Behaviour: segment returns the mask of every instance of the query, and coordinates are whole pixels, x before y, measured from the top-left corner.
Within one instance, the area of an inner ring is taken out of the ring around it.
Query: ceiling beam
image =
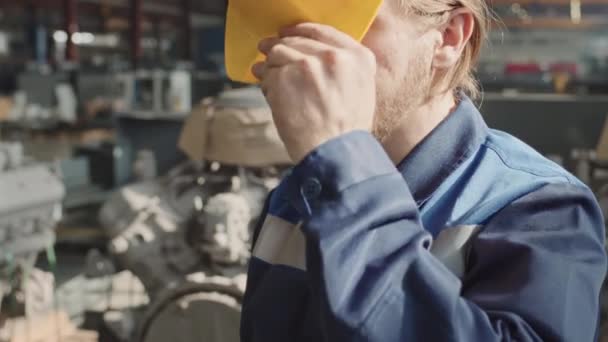
[[[181,3],[180,1],[171,2],[167,1],[159,1],[157,2],[145,1],[142,5],[142,11],[147,14],[164,15],[182,18]],[[19,1],[11,0],[0,0],[0,7],[22,7],[29,4],[39,8],[54,9],[61,9],[63,5],[63,0],[23,0]],[[196,6],[192,6],[193,15],[194,14],[224,15],[226,2],[223,0],[212,0],[214,1],[200,2]],[[78,0],[78,5],[107,5],[118,8],[129,9],[129,0]]]

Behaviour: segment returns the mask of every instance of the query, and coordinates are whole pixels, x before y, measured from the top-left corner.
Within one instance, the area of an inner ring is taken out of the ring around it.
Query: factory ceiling
[[[181,11],[182,6],[185,4],[190,6],[192,12],[203,14],[221,15],[225,12],[226,0],[142,0],[143,10],[151,14],[155,14],[178,15]],[[0,0],[0,7],[13,6],[26,6],[30,5],[45,8],[63,7],[64,0],[25,0],[21,1],[9,0]],[[123,8],[128,8],[131,0],[76,0],[79,5],[83,6],[96,5]]]

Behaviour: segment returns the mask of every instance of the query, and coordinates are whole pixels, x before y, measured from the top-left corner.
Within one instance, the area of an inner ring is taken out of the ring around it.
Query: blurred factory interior
[[[289,167],[289,160],[274,129],[271,115],[260,91],[229,81],[224,69],[224,20],[226,7],[225,0],[0,0],[0,341],[238,341],[238,327],[249,253],[251,227],[262,211],[265,198]],[[604,210],[608,211],[608,0],[491,0],[491,4],[498,18],[476,72],[484,92],[480,105],[489,125],[517,136],[585,181],[596,193]]]

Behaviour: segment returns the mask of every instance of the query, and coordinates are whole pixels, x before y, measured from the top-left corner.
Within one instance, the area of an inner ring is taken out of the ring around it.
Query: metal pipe
[[[175,6],[159,3],[147,3],[142,5],[142,9],[144,12],[156,14],[162,14],[172,16],[178,16],[180,12],[178,10]],[[104,0],[103,4],[115,7],[120,7],[124,8],[127,3],[123,0]],[[99,0],[80,0],[81,3],[98,4],[102,1]],[[132,9],[133,0],[131,0],[130,5]]]
[[[143,20],[142,7],[142,0],[130,0],[131,20],[131,54],[132,68],[137,69],[143,53],[141,42],[142,38],[142,24]]]
[[[164,60],[164,56],[162,48],[162,38],[163,40],[162,27],[163,23],[162,19],[158,17],[154,17],[153,19],[153,23],[154,37],[156,41],[155,51],[156,53],[156,59],[158,63],[162,64]]]
[[[182,0],[182,5],[183,29],[183,53],[182,58],[185,60],[192,60],[192,19],[191,15],[192,9],[191,0]]]
[[[79,32],[78,21],[78,9],[77,0],[64,0],[64,13],[65,25],[64,29],[67,34],[66,51],[66,60],[74,62],[78,60],[78,50],[73,38],[75,33]]]

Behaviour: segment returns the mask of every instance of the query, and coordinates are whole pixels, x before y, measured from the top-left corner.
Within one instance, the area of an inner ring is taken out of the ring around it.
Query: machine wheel
[[[136,341],[145,342],[234,342],[240,341],[239,331],[242,301],[243,301],[244,291],[233,284],[231,279],[223,278],[208,278],[202,283],[187,283],[176,288],[168,290],[159,296],[150,307],[142,320]]]

